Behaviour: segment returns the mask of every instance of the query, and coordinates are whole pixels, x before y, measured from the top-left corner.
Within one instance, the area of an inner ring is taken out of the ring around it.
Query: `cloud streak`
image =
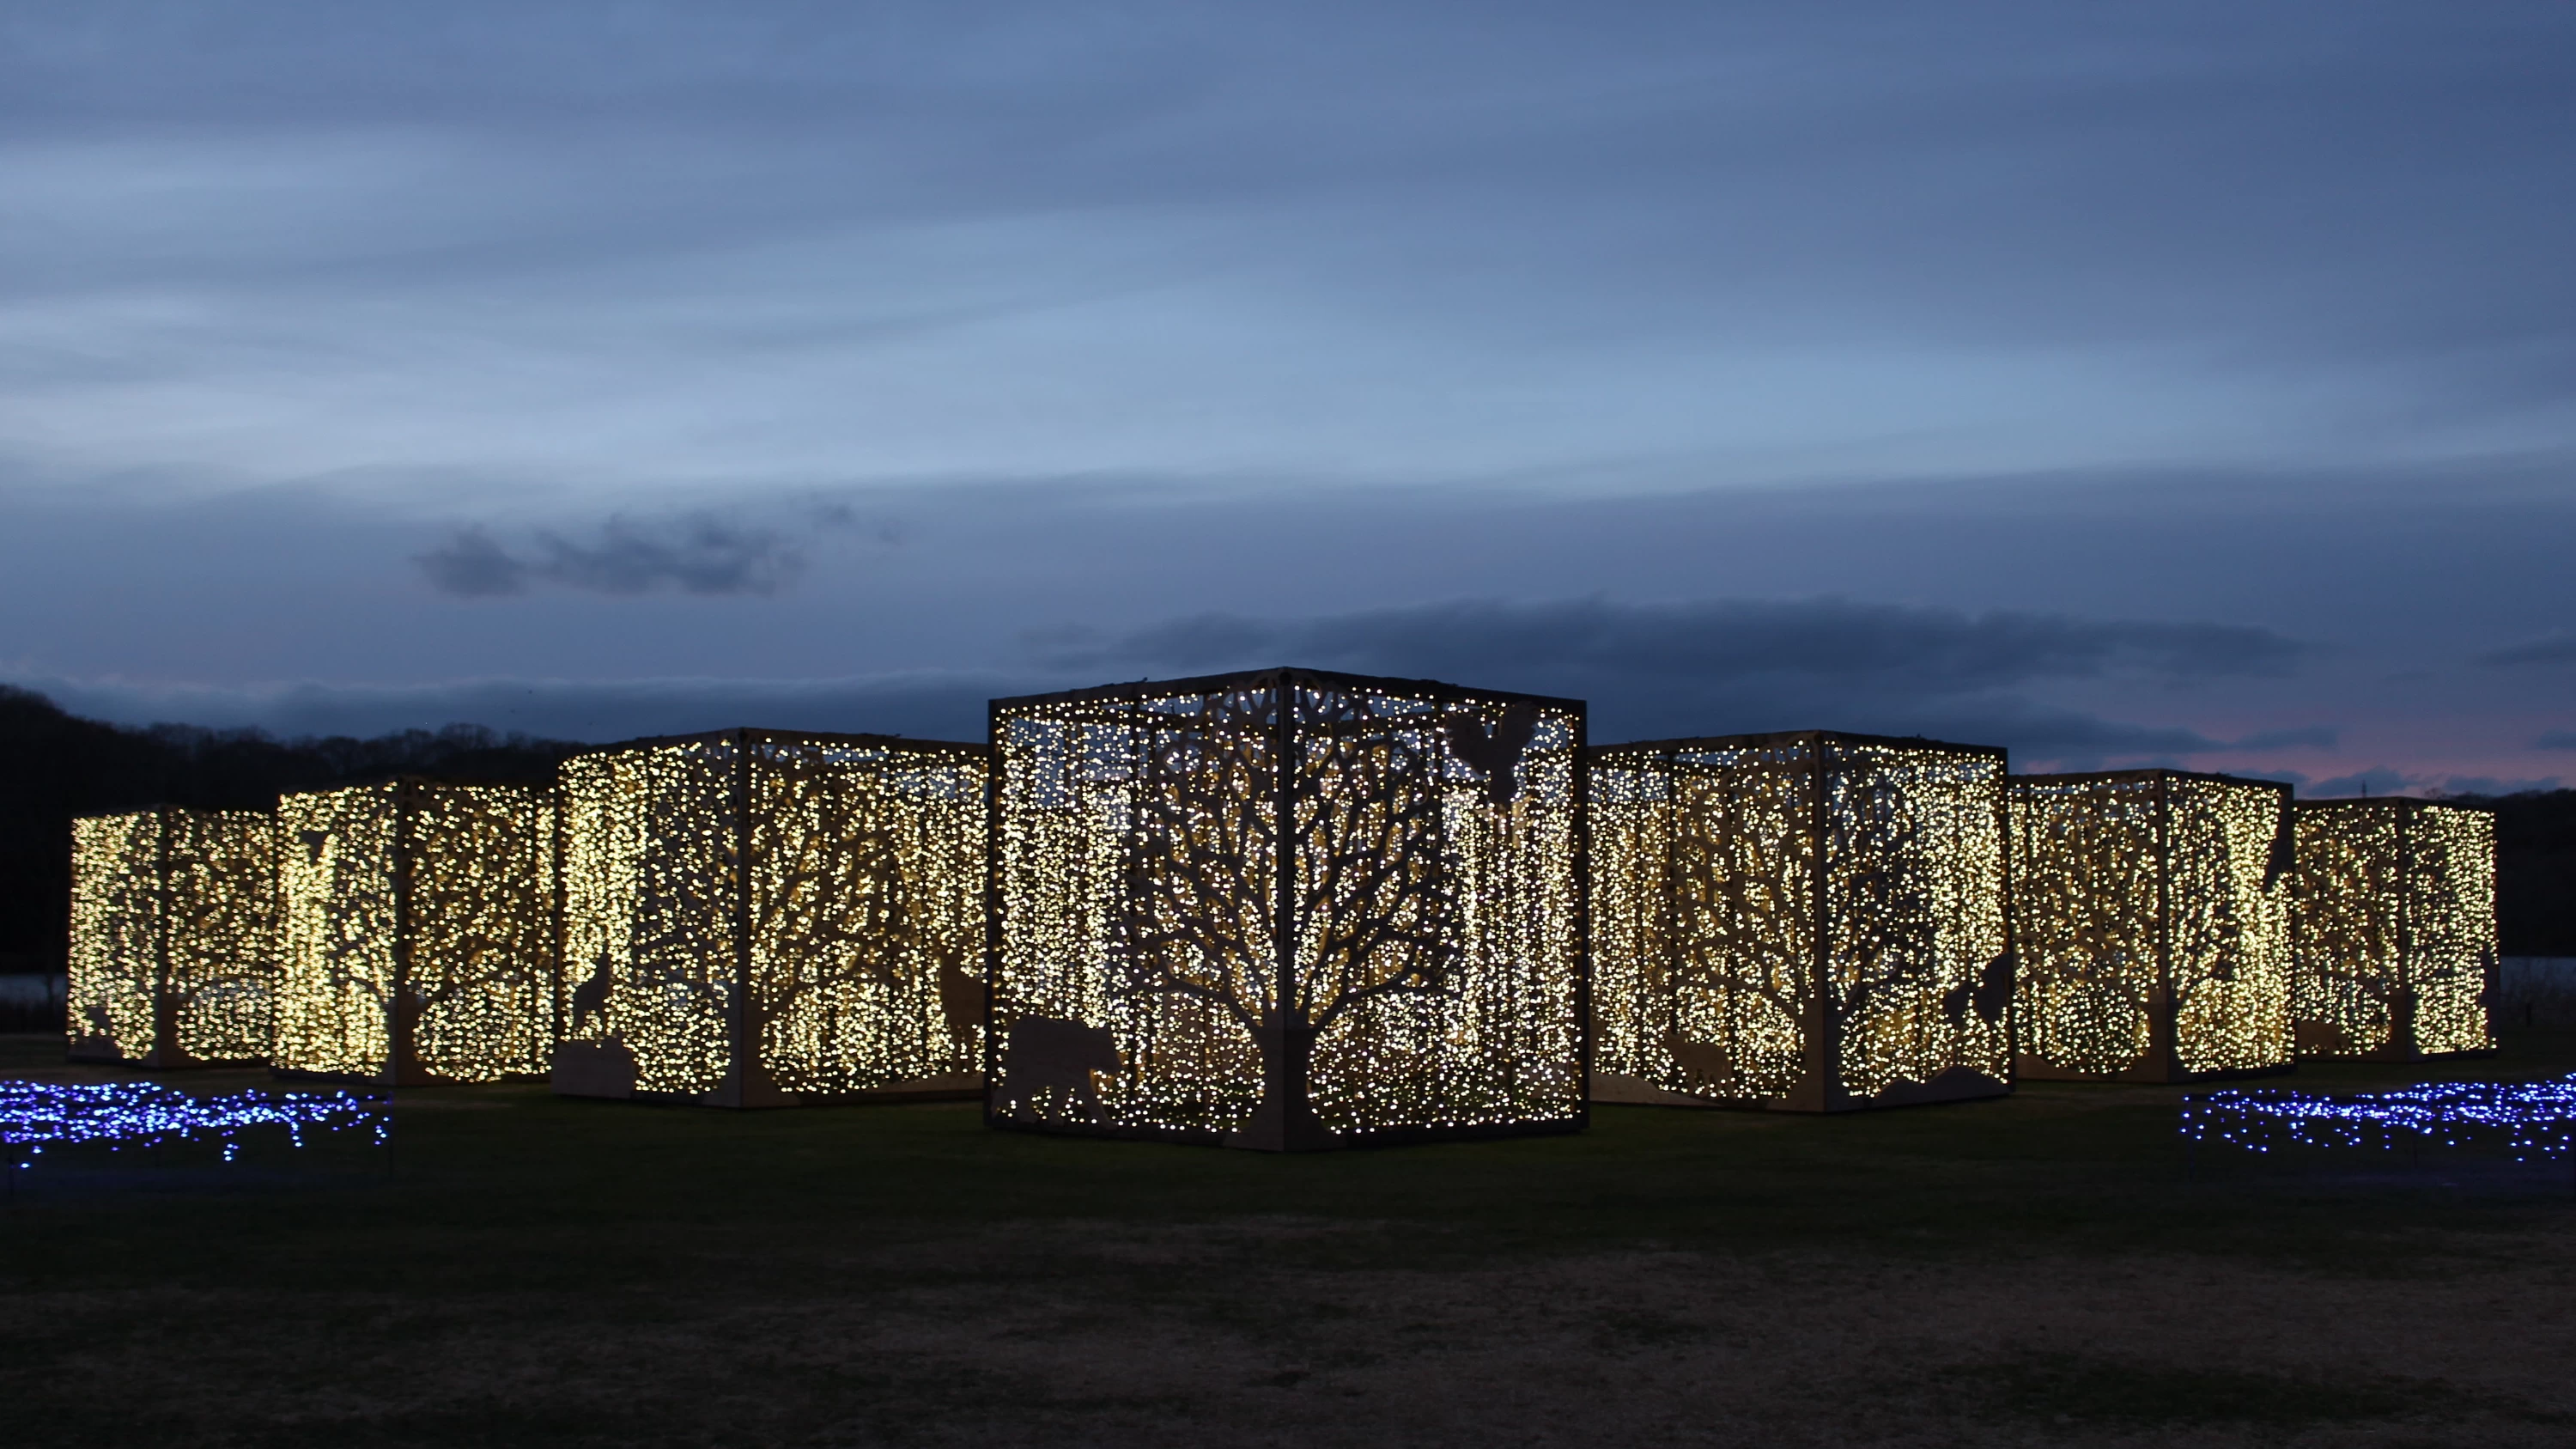
[[[669,590],[700,596],[769,595],[791,583],[805,568],[806,556],[773,530],[743,525],[707,512],[658,521],[612,518],[587,541],[540,531],[529,554],[512,553],[481,526],[466,526],[413,560],[433,589],[458,598],[485,598],[523,594],[536,584],[624,597]]]

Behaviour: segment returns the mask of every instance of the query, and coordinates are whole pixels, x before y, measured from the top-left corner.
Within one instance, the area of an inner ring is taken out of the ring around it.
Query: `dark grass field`
[[[839,1108],[742,1115],[563,1101],[526,1086],[404,1093],[390,1157],[356,1141],[293,1153],[262,1142],[229,1167],[200,1154],[59,1155],[20,1180],[0,1252],[0,1426],[12,1444],[1607,1444],[2576,1444],[2576,1178],[2487,1159],[2189,1157],[2174,1130],[2180,1089],[2035,1084],[2007,1101],[1825,1119],[1611,1107],[1584,1136],[1294,1158],[985,1132],[970,1106]],[[2310,1067],[2286,1081],[2316,1089],[2576,1071],[2576,1035],[2521,1035],[2499,1059],[2416,1068]],[[0,1072],[58,1065],[53,1038],[0,1039]]]

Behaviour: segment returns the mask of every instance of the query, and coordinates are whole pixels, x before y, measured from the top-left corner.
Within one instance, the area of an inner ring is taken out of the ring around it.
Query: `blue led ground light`
[[[2518,1160],[2567,1157],[2576,1143],[2576,1076],[2526,1083],[2442,1082],[2382,1092],[2329,1096],[2282,1089],[2220,1091],[2186,1099],[2180,1130],[2193,1141],[2212,1141],[2257,1152],[2296,1147],[2395,1149],[2399,1147],[2502,1148]]]
[[[239,1150],[238,1134],[254,1128],[281,1127],[299,1149],[308,1130],[332,1133],[365,1128],[376,1146],[386,1142],[391,1118],[385,1101],[344,1092],[310,1093],[248,1091],[229,1095],[198,1097],[152,1082],[69,1084],[15,1081],[0,1083],[0,1144],[6,1144],[12,1167],[28,1168],[47,1147],[102,1143],[114,1150],[127,1146],[155,1147],[172,1142],[220,1141],[225,1161],[233,1161]]]

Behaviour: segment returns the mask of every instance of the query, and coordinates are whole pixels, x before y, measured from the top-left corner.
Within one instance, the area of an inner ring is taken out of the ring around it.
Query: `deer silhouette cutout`
[[[1490,731],[1472,715],[1452,715],[1444,725],[1454,755],[1486,777],[1487,798],[1495,805],[1509,805],[1516,796],[1519,788],[1518,765],[1535,735],[1539,717],[1536,707],[1519,703],[1506,708]]]
[[[951,1035],[961,1041],[971,1041],[973,1031],[984,1022],[987,994],[984,982],[964,972],[952,961],[943,960],[938,967],[937,987],[946,1024]]]

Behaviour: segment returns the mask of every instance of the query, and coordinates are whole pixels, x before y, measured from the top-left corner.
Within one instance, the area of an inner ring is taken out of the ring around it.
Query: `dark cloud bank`
[[[67,704],[122,719],[184,717],[198,723],[253,724],[290,733],[358,732],[460,720],[543,735],[596,739],[747,724],[979,737],[987,697],[1121,678],[1169,677],[1287,663],[1362,673],[1435,678],[1590,699],[1596,740],[1826,726],[2007,744],[2030,760],[2077,765],[2333,743],[2334,730],[2319,725],[2224,741],[2190,729],[2128,724],[2050,705],[2028,693],[2058,683],[2125,675],[2174,682],[2292,672],[2307,652],[2302,644],[2265,629],[2210,624],[2088,620],[2044,613],[1967,611],[1855,601],[1627,603],[1596,599],[1537,603],[1462,601],[1298,620],[1200,614],[1116,635],[1069,627],[1030,636],[1024,664],[1011,669],[812,680],[483,681],[441,685],[146,693],[58,683],[47,686]]]
[[[539,532],[530,551],[514,554],[482,526],[467,526],[414,560],[431,586],[444,594],[467,597],[514,595],[540,584],[611,594],[638,594],[668,587],[696,595],[772,594],[803,569],[806,558],[776,532],[703,513],[668,519],[611,518],[587,543],[553,532]]]

